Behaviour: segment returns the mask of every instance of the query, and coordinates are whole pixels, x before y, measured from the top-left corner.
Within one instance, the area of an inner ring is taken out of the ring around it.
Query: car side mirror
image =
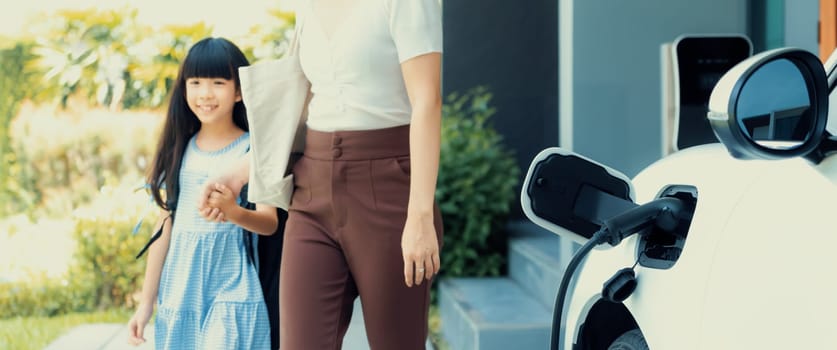
[[[529,168],[521,190],[521,202],[524,213],[532,222],[562,237],[571,239],[581,244],[586,243],[600,227],[603,220],[608,219],[636,206],[634,202],[635,195],[633,186],[629,178],[620,172],[585,157],[562,148],[552,147],[541,151],[533,160]]]
[[[815,151],[824,136],[828,114],[828,86],[826,74],[819,58],[810,52],[793,48],[781,48],[760,53],[741,62],[725,73],[715,86],[710,97],[707,116],[713,130],[732,156],[741,159],[777,159],[808,155]]]

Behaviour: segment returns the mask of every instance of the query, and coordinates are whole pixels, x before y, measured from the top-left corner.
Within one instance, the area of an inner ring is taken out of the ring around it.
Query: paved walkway
[[[57,339],[45,348],[45,350],[153,350],[153,326],[146,327],[146,343],[137,347],[132,346],[127,343],[128,331],[125,324],[100,323],[102,324],[89,324],[76,327]],[[352,319],[343,344],[343,350],[370,350],[366,337],[359,301],[356,301]],[[429,350],[434,350],[428,339],[426,347]]]

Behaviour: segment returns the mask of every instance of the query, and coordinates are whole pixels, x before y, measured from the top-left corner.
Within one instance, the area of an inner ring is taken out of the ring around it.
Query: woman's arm
[[[406,222],[402,238],[402,249],[405,266],[405,281],[408,286],[421,284],[423,279],[429,279],[440,270],[439,246],[434,225],[434,210],[436,183],[438,174],[440,150],[441,126],[441,107],[442,103],[440,87],[441,53],[428,53],[404,61],[401,65],[404,79],[412,110],[410,136],[411,180]]]
[[[227,221],[242,227],[247,230],[262,235],[271,235],[275,232],[278,225],[278,218],[276,208],[267,205],[257,204],[255,210],[246,209],[238,205],[236,201],[237,195],[233,194],[231,189],[221,184],[216,184],[207,202],[209,206],[219,209],[223,214]]]

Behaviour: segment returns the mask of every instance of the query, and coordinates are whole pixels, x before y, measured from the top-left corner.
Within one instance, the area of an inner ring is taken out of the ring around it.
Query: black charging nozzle
[[[665,231],[674,231],[680,220],[681,213],[686,207],[680,199],[673,197],[663,197],[630,209],[609,219],[603,220],[601,228],[606,231],[602,238],[602,242],[606,242],[612,246],[616,246],[625,238],[653,224]]]

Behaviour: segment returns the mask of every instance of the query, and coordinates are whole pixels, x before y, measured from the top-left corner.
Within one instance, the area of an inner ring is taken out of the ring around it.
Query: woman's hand
[[[129,335],[128,343],[132,345],[137,346],[146,342],[144,336],[144,330],[152,315],[153,311],[153,305],[149,303],[141,303],[128,323]]]
[[[439,246],[432,214],[420,214],[412,215],[408,214],[404,230],[402,236],[402,251],[404,262],[404,270],[405,282],[408,287],[415,285],[420,285],[424,279],[429,280],[440,271],[440,263]]]

